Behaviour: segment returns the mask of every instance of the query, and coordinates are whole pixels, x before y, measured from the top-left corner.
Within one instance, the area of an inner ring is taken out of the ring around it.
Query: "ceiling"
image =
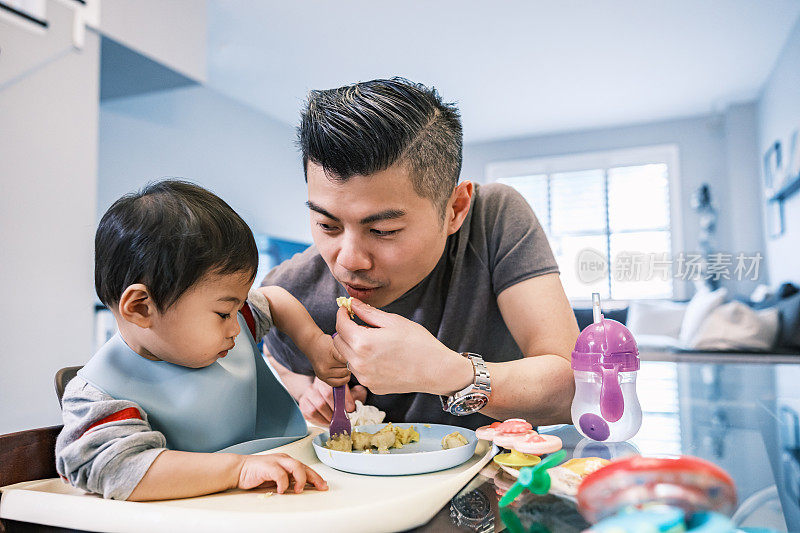
[[[362,80],[399,75],[436,87],[447,101],[456,101],[462,113],[466,143],[653,121],[722,111],[730,103],[756,100],[800,14],[799,0],[513,0],[498,2],[463,0],[411,0],[390,2],[379,0],[306,0],[255,2],[248,0],[209,0],[208,75],[209,86],[293,126],[308,90],[330,88]]]

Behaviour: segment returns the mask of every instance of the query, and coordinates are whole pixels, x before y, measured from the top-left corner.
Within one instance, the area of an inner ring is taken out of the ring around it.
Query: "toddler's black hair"
[[[139,283],[146,285],[158,310],[163,312],[176,302],[181,295],[208,273],[221,274],[241,273],[254,279],[258,264],[258,252],[251,230],[240,216],[226,203],[216,195],[197,185],[186,181],[170,179],[150,184],[137,192],[123,196],[108,209],[100,221],[95,238],[95,286],[99,298],[108,308],[118,303],[125,289],[132,284]]]

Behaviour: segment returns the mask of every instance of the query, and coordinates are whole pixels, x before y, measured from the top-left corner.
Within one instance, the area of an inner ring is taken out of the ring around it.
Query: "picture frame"
[[[768,234],[771,239],[777,238],[783,235],[784,231],[783,202],[779,200],[771,200],[766,202],[766,221]]]
[[[775,190],[780,187],[779,180],[780,173],[782,172],[782,150],[780,141],[775,141],[767,150],[764,155],[763,162],[763,175],[765,194],[769,198]]]
[[[788,179],[796,178],[800,173],[800,128],[794,130],[790,136],[789,149],[786,158],[786,175]]]

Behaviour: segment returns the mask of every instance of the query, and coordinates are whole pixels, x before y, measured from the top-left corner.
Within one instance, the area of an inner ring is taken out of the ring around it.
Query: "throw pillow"
[[[726,288],[721,288],[714,291],[700,290],[696,293],[687,306],[683,319],[679,336],[679,340],[683,346],[687,346],[691,343],[703,322],[709,315],[711,311],[722,304],[726,299],[728,292]]]
[[[773,347],[777,337],[779,324],[779,315],[777,309],[773,308],[760,311],[756,311],[741,302],[733,301],[714,308],[702,323],[695,336],[685,347],[689,349],[713,351],[767,351]]]
[[[636,340],[645,335],[667,336],[676,340],[679,336],[685,313],[687,309],[687,304],[668,300],[657,300],[653,301],[641,300],[631,302],[628,311],[628,320],[626,324]]]

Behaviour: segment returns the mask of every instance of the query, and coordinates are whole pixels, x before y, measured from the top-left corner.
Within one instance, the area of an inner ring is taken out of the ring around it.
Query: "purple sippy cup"
[[[636,373],[640,366],[638,348],[629,330],[622,323],[609,319],[605,319],[601,313],[599,293],[592,293],[594,323],[585,328],[578,337],[572,356],[572,365],[576,388],[571,410],[572,421],[581,434],[596,441],[618,442],[630,439],[637,433],[641,425],[642,414],[636,391]]]

